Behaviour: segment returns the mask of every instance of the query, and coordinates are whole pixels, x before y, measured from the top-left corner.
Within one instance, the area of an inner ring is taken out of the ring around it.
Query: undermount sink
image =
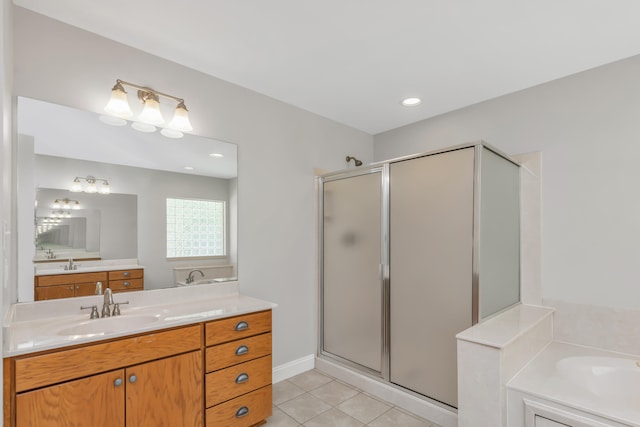
[[[94,319],[79,323],[69,327],[59,330],[56,335],[63,336],[80,336],[84,337],[102,335],[141,328],[149,325],[158,321],[158,317],[150,315],[131,316],[123,315],[122,316]]]

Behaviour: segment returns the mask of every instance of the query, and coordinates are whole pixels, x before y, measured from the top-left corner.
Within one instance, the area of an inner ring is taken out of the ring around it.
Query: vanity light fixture
[[[62,199],[55,199],[54,203],[52,204],[52,208],[57,209],[63,209],[67,210],[71,209],[76,210],[80,209],[80,205],[79,201],[66,198]]]
[[[189,132],[193,130],[192,126],[189,120],[188,111],[183,99],[145,87],[131,83],[118,79],[112,90],[110,99],[105,108],[105,112],[122,119],[130,119],[133,115],[128,102],[127,92],[125,91],[124,86],[132,87],[137,90],[137,97],[143,104],[143,109],[136,121],[131,125],[134,129],[145,132],[154,132],[157,126],[163,125],[165,121],[160,110],[160,97],[167,98],[177,102],[173,118],[161,131],[162,135],[172,138],[181,138],[184,132]]]
[[[414,107],[420,105],[422,102],[420,98],[414,97],[410,97],[402,100],[402,105],[408,107]]]
[[[105,195],[110,193],[110,189],[108,181],[105,179],[96,178],[92,176],[88,176],[86,177],[75,177],[72,185],[70,189],[71,192],[77,192],[96,193],[105,194]],[[86,181],[86,186],[83,188],[82,181]],[[102,182],[99,189],[96,182]]]

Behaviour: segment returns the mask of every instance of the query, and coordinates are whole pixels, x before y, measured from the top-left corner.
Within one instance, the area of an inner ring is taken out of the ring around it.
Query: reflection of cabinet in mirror
[[[97,282],[102,282],[102,289],[111,288],[114,293],[130,291],[143,290],[144,284],[144,268],[136,269],[82,273],[43,275],[35,277],[35,301],[93,295],[96,293],[96,286]]]

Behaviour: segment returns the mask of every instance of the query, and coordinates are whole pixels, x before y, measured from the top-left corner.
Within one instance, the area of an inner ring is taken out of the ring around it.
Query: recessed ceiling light
[[[420,98],[412,97],[408,98],[406,98],[402,100],[402,105],[404,106],[411,107],[420,105],[422,101],[421,100]]]
[[[212,154],[209,154],[209,156],[214,157],[220,158],[225,156],[224,155],[219,153],[210,153]]]
[[[194,170],[194,167],[189,166],[185,166],[184,169],[187,170]]]

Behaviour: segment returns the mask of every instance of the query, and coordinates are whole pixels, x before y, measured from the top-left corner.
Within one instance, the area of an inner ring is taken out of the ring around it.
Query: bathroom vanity
[[[90,320],[88,314],[59,315],[81,304],[101,304],[100,296],[12,305],[5,327],[4,382],[4,426],[52,426],[75,425],[106,426],[254,426],[271,415],[271,311],[275,304],[240,295],[232,284],[224,284],[213,293],[204,286],[129,294],[130,305],[118,316]],[[158,303],[160,294],[171,293],[172,304]]]
[[[144,286],[144,269],[135,267],[122,270],[120,266],[111,269],[103,268],[102,270],[87,272],[81,272],[73,270],[57,272],[53,274],[48,274],[36,275],[34,279],[34,292],[36,301],[64,298],[92,295],[96,293],[96,286],[99,281],[102,285],[102,289],[110,288],[114,293],[139,290],[143,290]]]

